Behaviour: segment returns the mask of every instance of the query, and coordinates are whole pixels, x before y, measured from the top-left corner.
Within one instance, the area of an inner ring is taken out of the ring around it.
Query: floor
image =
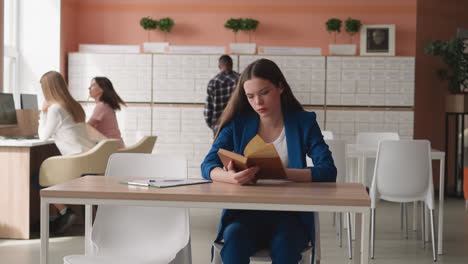
[[[408,241],[404,237],[404,233],[400,231],[399,221],[400,217],[399,204],[381,202],[377,208],[376,245],[375,259],[371,263],[385,264],[390,263],[409,263],[413,264],[426,263],[432,263],[431,243],[427,243],[425,249],[421,248],[420,236],[420,232],[411,232]],[[438,264],[468,264],[468,215],[465,211],[465,201],[457,199],[449,199],[446,204],[444,255],[439,256]],[[205,209],[191,209],[191,223],[192,255],[194,264],[200,264],[209,263],[211,243],[215,236],[220,212],[219,210]],[[26,264],[39,263],[39,249],[40,243],[38,239],[24,240],[12,240],[0,239],[0,263],[19,263]],[[347,251],[346,236],[343,237],[343,248],[338,248],[336,237],[332,223],[332,214],[323,213],[320,215],[321,221],[322,256],[322,263],[352,263],[347,258]],[[83,236],[75,236],[52,238],[50,243],[51,263],[55,264],[62,263],[62,257],[66,255],[83,253]],[[82,226],[75,226],[75,233],[82,233]]]

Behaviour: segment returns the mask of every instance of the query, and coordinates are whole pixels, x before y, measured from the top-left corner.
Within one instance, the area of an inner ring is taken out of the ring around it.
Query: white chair
[[[320,243],[320,237],[319,220],[318,213],[314,213],[315,233],[316,246],[315,253],[315,263],[318,264],[320,263],[321,256]],[[256,252],[254,256],[250,257],[250,261],[267,262],[271,262],[270,253],[268,249],[263,249]],[[224,243],[213,243],[213,259],[212,264],[223,264],[222,259],[220,253]],[[309,246],[304,249],[302,253],[301,252],[302,257],[299,264],[311,264],[312,248],[313,247]]]
[[[358,132],[356,140],[356,144],[364,145],[377,148],[380,141],[385,140],[399,140],[400,138],[397,132]],[[367,159],[366,162],[367,166],[366,167],[366,173],[363,184],[370,187],[371,178],[373,174],[375,163],[375,159]]]
[[[346,142],[343,140],[325,140],[329,148],[332,153],[333,160],[335,165],[337,169],[337,175],[336,182],[345,182],[347,170],[346,163]],[[342,247],[342,233],[343,213],[334,213],[334,220],[336,224],[338,239],[339,247]],[[349,259],[352,259],[352,247],[351,224],[351,213],[346,213],[347,221],[348,249],[348,255]]]
[[[174,264],[191,263],[189,220],[189,211],[185,208],[162,208],[148,207],[99,205],[92,230],[92,247],[91,254],[86,256],[80,255],[64,256],[64,263],[69,264],[112,263],[155,263]],[[116,153],[109,158],[109,162],[106,172],[106,177],[131,177],[154,178],[187,178],[187,162],[185,158],[174,157],[158,154],[124,153]]]
[[[326,140],[329,139],[334,139],[333,132],[331,131],[322,131],[323,138]]]
[[[429,141],[425,140],[403,140],[399,141],[382,141],[379,145],[373,179],[370,191],[371,205],[371,258],[374,258],[375,236],[375,209],[379,200],[382,199],[389,201],[403,203],[421,201],[427,206],[430,211],[430,216],[432,240],[433,260],[437,260],[435,249],[434,228],[434,199],[432,175],[431,150]],[[424,244],[424,216],[422,218],[423,227],[422,230],[423,246]],[[424,204],[422,210],[424,215]]]

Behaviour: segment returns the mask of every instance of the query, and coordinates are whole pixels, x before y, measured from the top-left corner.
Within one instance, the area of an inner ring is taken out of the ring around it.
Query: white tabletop
[[[0,139],[0,147],[32,147],[50,144],[51,144],[55,143],[53,139],[42,140],[38,139]]]

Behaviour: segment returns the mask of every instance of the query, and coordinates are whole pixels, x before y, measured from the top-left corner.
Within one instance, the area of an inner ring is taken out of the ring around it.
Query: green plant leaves
[[[332,18],[326,21],[328,22],[325,23],[326,27],[326,30],[330,32],[341,32],[341,30],[342,20],[336,18]]]
[[[353,35],[360,31],[362,24],[360,20],[352,19],[353,18],[348,18],[345,22],[345,31],[350,34]]]
[[[236,18],[231,18],[225,23],[224,27],[231,30],[235,33],[237,33],[240,29],[241,31],[242,25],[242,20],[241,18],[235,19]]]
[[[173,20],[171,18],[168,17],[160,19],[159,24],[159,29],[164,32],[169,33],[172,29],[175,24]]]
[[[448,78],[449,82],[449,91],[458,92],[468,89],[468,55],[464,51],[467,46],[464,42],[464,39],[459,38],[455,38],[449,41],[435,40],[426,44],[424,51],[426,54],[441,57],[442,61],[448,66],[449,70],[439,69],[437,71],[438,76],[443,80]]]
[[[146,30],[154,30],[156,29],[158,25],[158,21],[153,19],[149,17],[143,17],[140,21],[140,25]]]

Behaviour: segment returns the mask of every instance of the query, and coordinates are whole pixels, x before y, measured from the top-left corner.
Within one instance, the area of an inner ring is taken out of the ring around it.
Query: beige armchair
[[[45,160],[40,167],[39,182],[41,186],[50,186],[66,182],[75,178],[80,177],[85,174],[104,174],[107,164],[109,156],[117,151],[121,141],[114,139],[106,139],[101,141],[93,148],[86,152],[69,156],[57,156],[51,157]]]
[[[157,136],[144,136],[142,139],[133,145],[125,148],[120,149],[116,152],[121,153],[145,153],[149,154],[153,152],[152,151],[156,142],[157,138]]]

